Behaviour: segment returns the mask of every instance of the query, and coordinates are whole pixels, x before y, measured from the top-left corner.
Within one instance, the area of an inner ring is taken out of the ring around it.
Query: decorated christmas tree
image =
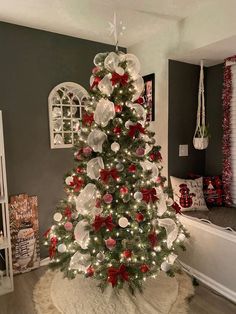
[[[141,292],[143,281],[150,276],[155,277],[162,270],[172,277],[177,268],[175,261],[177,256],[175,252],[178,247],[182,247],[186,234],[185,230],[178,220],[179,208],[168,195],[167,190],[164,184],[165,179],[161,174],[162,167],[161,162],[160,146],[155,145],[154,133],[148,130],[149,124],[146,120],[147,110],[143,96],[144,82],[139,73],[140,69],[140,63],[134,55],[120,52],[101,53],[95,56],[90,85],[91,86],[85,109],[78,132],[78,140],[74,148],[75,167],[65,177],[65,190],[67,194],[67,198],[59,204],[54,215],[54,224],[45,234],[45,245],[48,245],[52,267],[61,269],[67,277],[73,278],[80,274],[97,279],[102,290],[108,285],[121,289],[126,283],[133,292],[137,287]]]

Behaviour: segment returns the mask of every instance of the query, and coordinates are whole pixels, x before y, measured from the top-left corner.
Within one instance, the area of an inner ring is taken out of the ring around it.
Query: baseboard
[[[185,271],[192,276],[196,278],[200,281],[228,299],[236,303],[236,292],[230,289],[216,281],[202,273],[195,269],[191,267],[180,261],[181,265],[183,266],[183,270]]]
[[[50,258],[48,257],[46,258],[45,258],[41,260],[40,261],[40,267],[45,266],[47,266],[50,262]]]

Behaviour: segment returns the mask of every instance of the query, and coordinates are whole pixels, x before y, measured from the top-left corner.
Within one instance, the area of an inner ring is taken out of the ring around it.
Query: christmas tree
[[[111,52],[97,54],[94,60],[95,66],[93,70],[90,83],[91,87],[82,119],[78,134],[78,140],[74,148],[75,167],[65,177],[65,190],[67,194],[67,198],[59,204],[54,215],[54,224],[45,234],[51,260],[51,267],[60,268],[68,278],[73,278],[80,274],[97,279],[102,290],[111,283],[112,287],[121,288],[127,283],[132,292],[137,288],[141,291],[143,282],[150,276],[155,277],[161,270],[172,276],[177,269],[175,261],[176,257],[175,250],[179,247],[184,247],[183,243],[186,233],[184,228],[178,220],[177,215],[179,208],[168,195],[167,190],[164,185],[165,179],[161,174],[161,161],[160,146],[155,145],[154,133],[148,130],[149,122],[146,121],[147,107],[142,96],[144,85],[143,80],[139,73],[140,69],[140,63],[134,55],[120,52]]]

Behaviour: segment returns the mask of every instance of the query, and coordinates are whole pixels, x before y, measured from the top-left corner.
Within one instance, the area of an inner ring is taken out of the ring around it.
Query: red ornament
[[[137,148],[136,152],[137,156],[141,157],[142,156],[145,154],[145,149],[141,147],[140,147],[138,148]]]
[[[89,277],[92,277],[94,274],[94,268],[91,266],[89,266],[86,271],[86,275]]]
[[[71,209],[68,207],[66,207],[64,211],[64,216],[68,219],[66,220],[70,220],[72,215]]]
[[[84,155],[87,157],[88,156],[92,153],[92,148],[89,146],[85,147],[83,147],[83,151],[82,149]]]
[[[151,232],[148,236],[148,238],[152,248],[154,248],[156,246],[157,242],[157,236],[155,231]]]
[[[141,105],[144,104],[145,100],[144,101],[144,97],[139,97],[135,102]]]
[[[145,273],[149,271],[149,267],[145,264],[144,264],[140,266],[140,271],[143,273]]]
[[[141,213],[137,213],[135,218],[137,222],[142,222],[144,219],[144,215]]]
[[[113,196],[110,194],[108,193],[104,195],[103,198],[104,202],[107,204],[108,204],[112,203],[113,199]]]
[[[128,193],[128,191],[129,191],[127,187],[123,186],[122,186],[119,191],[120,191],[120,194],[124,195]]]
[[[119,268],[109,267],[108,270],[108,283],[109,281],[112,285],[113,288],[117,283],[119,277],[122,281],[128,281],[129,279],[129,274],[126,269],[126,266],[122,264]]]
[[[116,240],[111,238],[110,236],[107,240],[105,240],[106,247],[110,250],[112,250],[116,245]]]
[[[115,112],[118,113],[122,112],[122,108],[123,109],[121,105],[117,104],[115,104]]]
[[[49,255],[50,259],[54,258],[56,253],[56,248],[58,241],[57,237],[53,236],[50,240],[51,244],[49,248]]]
[[[126,258],[130,258],[132,256],[132,252],[130,250],[127,250],[123,251],[123,256]]]
[[[120,128],[122,127],[116,126],[113,130],[113,131],[116,135],[120,135],[122,129]]]
[[[83,173],[83,169],[79,167],[76,168],[76,173],[81,174],[79,173]]]
[[[136,171],[136,166],[133,164],[131,164],[128,168],[128,172],[131,173],[135,173]]]
[[[64,225],[65,230],[67,231],[71,231],[73,228],[73,224],[69,221],[67,221]]]

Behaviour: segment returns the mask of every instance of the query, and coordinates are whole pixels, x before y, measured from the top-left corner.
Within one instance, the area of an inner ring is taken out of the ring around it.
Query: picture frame
[[[144,84],[144,99],[148,109],[147,121],[152,122],[150,121],[155,121],[155,73],[153,73],[143,76]]]

